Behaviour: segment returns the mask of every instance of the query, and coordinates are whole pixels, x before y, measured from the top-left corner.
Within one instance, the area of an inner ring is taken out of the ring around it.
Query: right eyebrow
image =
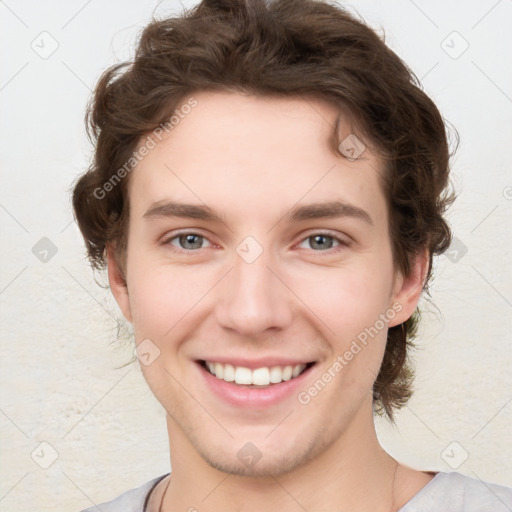
[[[205,205],[198,205],[186,203],[179,203],[172,201],[158,201],[160,202],[153,203],[143,215],[143,218],[148,219],[172,217],[189,218],[210,221],[223,222],[221,216]]]

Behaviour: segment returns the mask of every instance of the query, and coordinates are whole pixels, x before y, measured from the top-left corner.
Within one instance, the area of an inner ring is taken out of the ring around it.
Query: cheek
[[[304,298],[304,302],[320,319],[336,338],[345,340],[349,337],[354,337],[362,330],[375,324],[380,315],[388,309],[392,288],[391,271],[384,267],[361,264],[340,268],[319,269],[296,276],[295,281],[297,289],[297,295]]]
[[[128,285],[133,323],[137,341],[143,338],[148,338],[158,340],[172,336],[200,311],[202,299],[206,297],[215,280],[211,270],[163,265],[157,262],[151,261],[142,254],[134,253],[130,261],[131,269]]]

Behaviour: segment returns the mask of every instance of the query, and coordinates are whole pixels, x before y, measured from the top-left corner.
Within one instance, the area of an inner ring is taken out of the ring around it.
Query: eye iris
[[[317,235],[310,237],[310,244],[313,249],[328,249],[332,248],[333,244],[333,238],[329,236],[321,235]]]
[[[203,237],[199,235],[191,234],[188,234],[179,236],[179,241],[181,246],[186,249],[197,249],[201,247],[203,241]]]

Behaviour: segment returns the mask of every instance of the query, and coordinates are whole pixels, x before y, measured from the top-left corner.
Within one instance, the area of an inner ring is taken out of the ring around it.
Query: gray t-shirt
[[[512,488],[492,484],[468,477],[456,472],[448,473],[440,472],[407,503],[397,512],[512,512]],[[140,487],[127,491],[112,501],[86,509],[81,512],[144,512],[150,493],[163,478],[168,475],[163,475],[148,482]]]

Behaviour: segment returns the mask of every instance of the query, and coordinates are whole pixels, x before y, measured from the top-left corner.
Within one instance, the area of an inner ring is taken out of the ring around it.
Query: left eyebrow
[[[373,226],[373,222],[369,214],[364,210],[351,204],[340,201],[333,201],[324,203],[316,203],[294,207],[285,217],[288,222],[295,222],[304,220],[337,218],[342,217],[351,217],[362,220],[367,223]]]

